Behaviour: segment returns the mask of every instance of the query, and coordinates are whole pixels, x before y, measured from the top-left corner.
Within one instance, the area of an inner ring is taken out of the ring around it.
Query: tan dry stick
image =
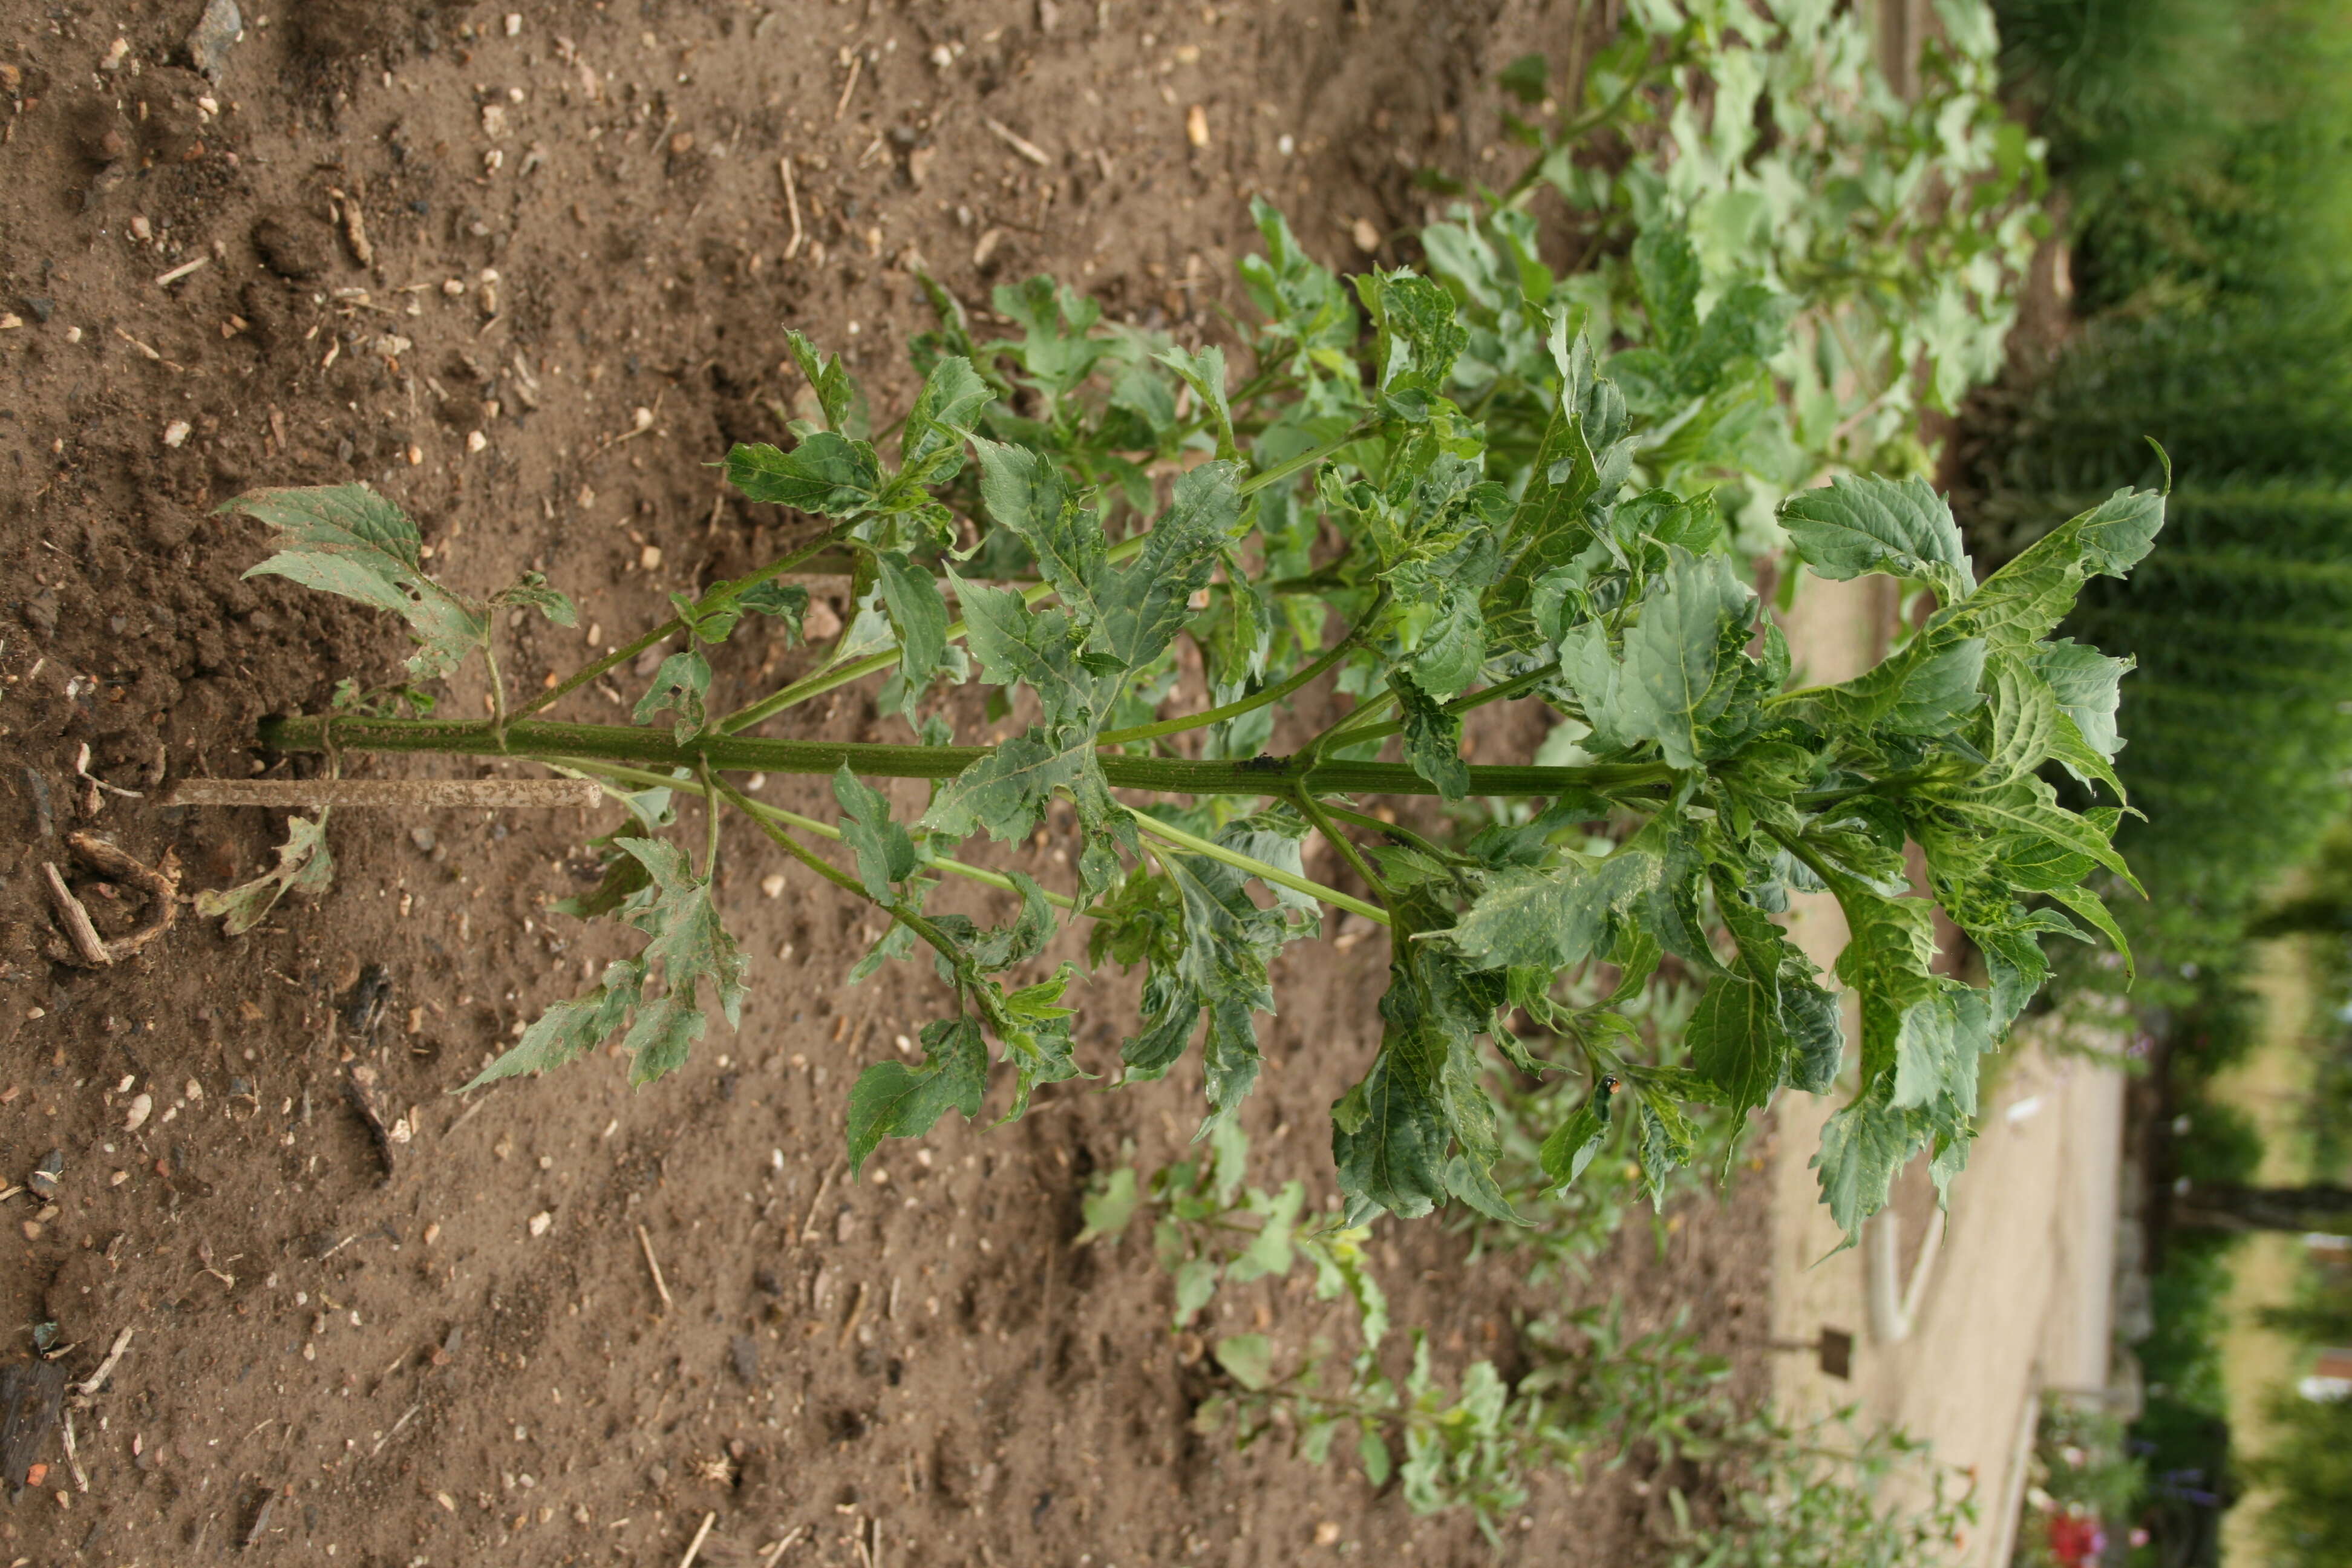
[[[280,780],[192,778],[181,780],[166,804],[176,805],[281,807],[374,807],[536,808],[593,807],[604,797],[601,788],[590,780],[501,778],[479,779],[354,780],[347,779]]]
[[[653,1249],[648,1233],[645,1226],[641,1224],[636,1226],[643,1252],[649,1268],[652,1279],[666,1312],[672,1309],[674,1302]]]

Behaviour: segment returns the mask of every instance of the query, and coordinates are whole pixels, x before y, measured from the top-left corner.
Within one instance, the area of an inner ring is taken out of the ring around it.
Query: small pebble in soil
[[[124,1128],[126,1131],[136,1131],[146,1122],[152,1111],[153,1104],[152,1096],[142,1092],[132,1099],[126,1110]]]
[[[235,0],[211,0],[186,41],[187,56],[199,71],[217,83],[227,67],[230,49],[242,37],[244,22]]]
[[[761,879],[761,889],[764,896],[772,899],[780,897],[785,889],[787,880],[781,873],[772,873]]]

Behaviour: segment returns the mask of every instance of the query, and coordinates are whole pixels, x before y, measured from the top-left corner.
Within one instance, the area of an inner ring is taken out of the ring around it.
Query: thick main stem
[[[705,734],[680,744],[667,729],[512,720],[505,727],[504,744],[488,723],[362,718],[303,716],[264,721],[263,743],[282,751],[324,751],[329,725],[338,752],[425,752],[553,759],[576,757],[693,769],[706,763],[715,770],[829,774],[845,765],[864,776],[947,779],[992,752],[993,748],[784,740]],[[1311,763],[1284,760],[1215,761],[1105,754],[1098,759],[1105,778],[1114,787],[1182,795],[1286,795],[1300,786],[1326,795],[1433,795],[1436,788],[1406,764],[1329,760]],[[1544,796],[1585,791],[1615,792],[1671,784],[1673,770],[1662,763],[1618,763],[1572,767],[1472,765],[1470,794],[1507,797]]]

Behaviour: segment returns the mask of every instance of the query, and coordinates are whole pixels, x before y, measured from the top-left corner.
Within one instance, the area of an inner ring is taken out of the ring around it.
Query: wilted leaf
[[[641,724],[663,710],[674,710],[673,732],[681,744],[700,732],[708,721],[706,700],[712,679],[711,666],[698,647],[667,655],[656,669],[650,686],[633,710],[632,717]]]
[[[577,624],[577,610],[572,600],[561,592],[547,586],[544,574],[536,571],[526,571],[515,583],[493,595],[488,602],[492,607],[520,606],[538,609],[551,624],[570,628]]]
[[[239,936],[260,923],[286,892],[315,895],[324,892],[332,879],[333,861],[323,837],[328,813],[322,808],[314,820],[295,814],[287,819],[287,840],[278,847],[278,865],[258,878],[227,889],[199,891],[194,898],[194,909],[200,916],[223,918],[226,935]]]
[[[849,1154],[853,1177],[876,1146],[886,1137],[919,1137],[928,1133],[941,1114],[951,1108],[969,1119],[978,1114],[986,1088],[987,1053],[978,1021],[968,1016],[931,1022],[920,1032],[926,1060],[911,1069],[900,1061],[887,1058],[866,1067],[851,1091],[847,1118]]]
[[[428,680],[446,675],[487,638],[487,620],[480,608],[437,584],[422,572],[419,532],[403,510],[362,483],[338,486],[256,490],[236,498],[221,509],[244,512],[279,530],[279,550],[245,575],[278,574],[313,589],[352,599],[397,615],[407,623],[420,647],[405,665],[413,679]]]

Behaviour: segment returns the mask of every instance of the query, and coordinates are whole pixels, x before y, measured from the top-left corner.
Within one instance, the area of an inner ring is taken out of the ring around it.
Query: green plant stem
[[[484,636],[483,647],[488,672],[492,710],[490,721],[493,733],[500,739],[499,751],[505,751],[504,738],[507,718],[503,681],[498,664],[494,646],[495,631]]]
[[[692,769],[707,759],[713,770],[831,774],[845,764],[864,776],[947,779],[992,752],[993,748],[787,740],[705,734],[681,744],[667,728],[519,721],[507,725],[504,750],[487,723],[336,716],[331,721],[337,751],[584,758]],[[1434,795],[1437,788],[1403,763],[1330,761],[1306,765],[1301,760],[1223,761],[1111,755],[1097,759],[1107,782],[1115,787],[1181,795],[1286,795],[1297,786],[1326,794]],[[1672,784],[1675,771],[1662,763],[1557,767],[1513,764],[1470,766],[1472,795],[1551,797],[1575,791],[1618,792]],[[302,716],[266,720],[260,727],[262,743],[281,751],[324,751],[325,719]]]
[[[1190,834],[1141,812],[1133,818],[1142,832],[1182,850],[1227,864],[1273,884],[1284,886],[1387,925],[1391,921],[1386,911],[1344,893]]]
[[[1825,885],[1835,890],[1840,879],[1838,875],[1816,850],[1800,837],[1767,822],[1762,824],[1768,833],[1819,879]],[[1842,909],[1845,900],[1841,897]]]
[[[899,650],[895,647],[838,665],[830,663],[782,689],[721,719],[715,727],[722,734],[734,735],[759,723],[777,712],[861,678],[886,669],[899,659]],[[1149,533],[1136,535],[1110,547],[1106,557],[1111,563],[1123,562],[1142,552]],[[1033,607],[1055,593],[1052,584],[1040,582],[1023,590],[1024,605]],[[949,625],[944,633],[945,641],[953,642],[967,635],[967,622],[961,617]]]
[[[1328,803],[1321,803],[1321,809],[1334,818],[1378,832],[1417,848],[1445,863],[1455,864],[1468,863],[1462,855],[1443,848],[1425,837],[1398,824],[1384,821],[1380,818],[1333,805]]]
[[[1366,428],[1360,423],[1339,437],[1285,460],[1255,475],[1240,485],[1238,493],[1244,498],[1319,463],[1362,437]]]
[[[1443,711],[1458,715],[1496,701],[1514,698],[1554,677],[1558,671],[1549,667],[1541,667],[1507,680],[1443,704]],[[1392,720],[1348,731],[1344,743],[1353,745],[1387,738],[1402,731],[1402,721]]]
[[[719,785],[719,794],[739,809],[745,809],[771,839],[820,875],[888,915],[892,920],[906,926],[946,959],[951,967],[962,962],[953,942],[932,921],[918,914],[885,904],[875,899],[858,880],[823,860],[787,834],[782,826],[747,810],[753,803],[731,786]]]
[[[616,783],[671,789],[691,794],[704,793],[700,784],[651,772],[585,758],[550,759],[551,765]],[[737,804],[748,815],[839,843],[842,837],[839,827],[744,795]],[[937,868],[1017,896],[1023,890],[1005,875],[948,857],[934,857],[925,863]],[[1075,899],[1040,888],[1045,901],[1065,911],[1076,909]]]
[[[701,761],[698,768],[702,795],[706,801],[706,854],[702,875],[706,882],[715,877],[719,846],[720,813],[719,807],[719,795],[707,758]]]
[[[1572,142],[1618,119],[1642,88],[1650,84],[1651,78],[1646,72],[1635,71],[1611,102],[1559,127],[1549,144],[1511,184],[1498,205],[1506,208],[1517,206],[1526,201],[1541,179],[1551,148]],[[1577,82],[1579,91],[1584,84]]]
[[[1364,701],[1335,721],[1308,743],[1302,753],[1318,762],[1325,752],[1338,746],[1356,743],[1355,730],[1367,727],[1397,700],[1392,691],[1384,691]]]
[[[1389,906],[1390,890],[1366,858],[1307,790],[1300,788],[1293,797],[1303,813],[1340,853],[1381,900],[1384,910]]]
[[[757,805],[730,788],[725,788],[723,794],[746,812],[769,837],[806,868],[840,889],[866,901],[872,901],[865,888],[853,877],[828,863],[785,833],[781,824],[773,822],[754,808]],[[717,807],[715,800],[710,808],[715,814]]]
[[[721,719],[716,727],[721,733],[734,735],[759,723],[781,710],[891,666],[900,656],[894,647],[836,666],[827,666]],[[1239,493],[1244,497],[1328,458],[1362,435],[1358,426],[1344,437],[1280,463],[1240,485]],[[1146,532],[1121,542],[1108,550],[1106,560],[1116,564],[1140,553],[1150,534]],[[1041,583],[1023,591],[1024,605],[1033,607],[1054,593],[1051,584]],[[944,639],[952,643],[965,635],[968,627],[961,617],[947,627]]]
[[[1285,680],[1251,696],[1199,713],[1098,734],[1097,744],[1108,746],[1151,739],[1206,726],[1235,718],[1281,700],[1330,669],[1355,647],[1381,607],[1384,596],[1330,649]]]
[[[682,617],[675,617],[575,672],[516,710],[510,717],[520,720],[549,707],[566,695],[687,628]],[[809,544],[760,568],[742,578],[729,581],[709,590],[694,605],[698,616],[706,615],[731,602],[746,591],[806,563],[835,543],[830,531]]]

